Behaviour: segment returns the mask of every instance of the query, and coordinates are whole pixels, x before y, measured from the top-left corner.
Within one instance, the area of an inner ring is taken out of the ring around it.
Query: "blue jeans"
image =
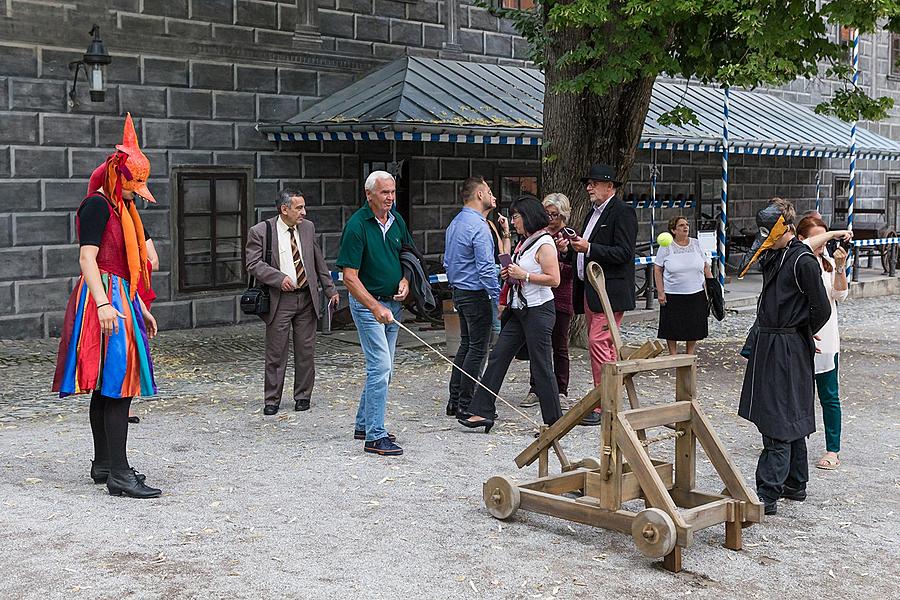
[[[355,426],[355,430],[366,430],[366,441],[374,441],[389,435],[384,426],[384,421],[389,385],[392,373],[396,343],[400,327],[395,323],[387,325],[378,322],[370,310],[350,296],[349,303],[352,317],[357,328],[361,346],[365,357],[366,369],[366,380],[360,399]],[[391,310],[395,319],[399,318],[401,303],[394,301],[381,301],[381,304]]]

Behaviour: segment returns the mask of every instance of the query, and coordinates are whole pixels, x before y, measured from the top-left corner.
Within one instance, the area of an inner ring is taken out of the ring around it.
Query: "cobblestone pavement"
[[[358,598],[658,598],[662,597],[769,598],[775,589],[794,597],[824,600],[892,597],[898,588],[900,420],[900,297],[852,300],[841,305],[843,426],[842,468],[832,473],[811,468],[810,497],[804,504],[782,501],[778,515],[744,532],[744,552],[723,550],[721,528],[702,530],[685,553],[685,572],[674,577],[640,555],[628,536],[522,511],[503,524],[486,515],[481,498],[481,482],[498,473],[518,479],[534,477],[535,468],[518,471],[512,460],[531,440],[531,427],[502,404],[492,435],[472,434],[443,415],[448,367],[405,336],[399,349],[387,419],[407,453],[397,460],[366,455],[349,437],[364,370],[354,331],[318,337],[317,386],[311,412],[295,414],[288,399],[277,417],[262,417],[262,327],[258,325],[163,333],[153,344],[160,396],[135,404],[143,422],[129,431],[130,458],[165,495],[149,503],[110,497],[87,478],[90,441],[84,397],[59,400],[48,392],[56,351],[56,341],[0,342],[0,535],[4,542],[0,573],[0,598]],[[751,482],[760,441],[755,428],[734,415],[745,363],[736,353],[754,316],[741,312],[711,325],[711,336],[699,346],[698,399],[745,478]],[[670,373],[640,377],[637,387],[645,403],[668,402],[674,383]],[[597,430],[579,427],[563,441],[570,457],[597,456]],[[582,350],[573,351],[571,396],[579,396],[590,387],[590,371]],[[501,394],[513,402],[527,392],[527,365],[514,363]],[[698,459],[698,487],[712,491],[722,488],[708,464]],[[625,339],[639,341],[655,335],[655,323],[628,324]],[[824,451],[821,432],[810,437],[810,462]],[[654,456],[671,457],[669,442],[654,445]],[[442,332],[426,331],[426,340],[439,341]]]

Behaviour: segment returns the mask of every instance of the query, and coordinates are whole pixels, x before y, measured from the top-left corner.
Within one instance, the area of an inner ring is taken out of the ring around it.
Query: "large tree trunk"
[[[544,193],[563,192],[572,202],[571,226],[580,232],[589,202],[585,188],[579,180],[587,174],[592,163],[603,163],[614,166],[621,182],[627,181],[633,164],[649,105],[654,78],[645,78],[614,86],[601,96],[587,91],[578,94],[556,91],[556,84],[573,79],[584,70],[583,66],[556,66],[560,57],[589,37],[587,29],[569,29],[552,33],[545,47],[545,92],[543,122],[544,142],[542,176]],[[574,344],[585,348],[585,334],[583,320],[579,318],[573,322],[571,338]],[[552,6],[552,2],[545,2],[545,10]],[[593,67],[604,68],[602,64]]]

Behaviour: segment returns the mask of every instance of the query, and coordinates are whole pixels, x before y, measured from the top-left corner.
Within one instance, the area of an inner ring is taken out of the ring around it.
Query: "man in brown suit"
[[[260,316],[266,324],[265,380],[264,388],[264,415],[277,414],[281,398],[287,361],[289,331],[293,329],[294,364],[295,368],[294,389],[295,411],[309,410],[315,374],[314,363],[315,336],[320,306],[320,287],[324,291],[332,308],[337,306],[339,297],[319,246],[314,242],[315,226],[305,218],[305,201],[300,191],[285,190],[279,193],[278,202],[279,215],[257,224],[249,230],[246,251],[247,270],[260,283],[268,286],[270,295],[270,312]],[[271,265],[265,262],[266,228],[271,228]]]

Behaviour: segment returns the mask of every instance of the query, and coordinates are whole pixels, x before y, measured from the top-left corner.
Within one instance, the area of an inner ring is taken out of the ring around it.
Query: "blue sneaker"
[[[384,456],[398,456],[403,454],[403,449],[391,441],[389,437],[386,436],[374,441],[366,441],[364,444],[364,451],[368,453],[372,453]]]

